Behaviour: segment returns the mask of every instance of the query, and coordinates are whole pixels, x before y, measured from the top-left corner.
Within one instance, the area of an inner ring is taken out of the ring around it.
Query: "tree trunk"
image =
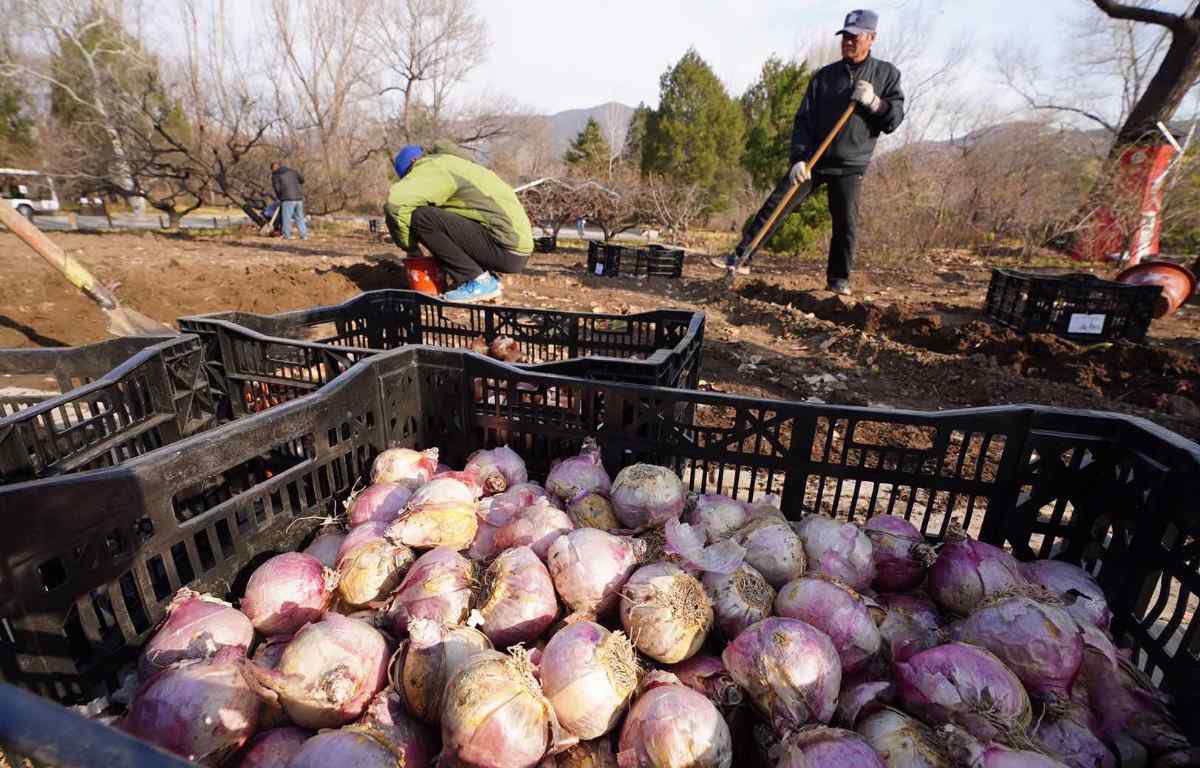
[[[134,191],[135,187],[132,175],[122,139],[118,131],[109,125],[105,125],[104,129],[108,136],[112,147],[113,155],[113,175],[116,182],[130,192]],[[127,199],[135,215],[140,216],[144,213],[146,204],[145,198],[140,196],[132,196]]]
[[[1173,117],[1192,85],[1200,76],[1200,20],[1188,19],[1172,34],[1172,41],[1167,53],[1147,88],[1137,102],[1119,131],[1114,149],[1143,141],[1149,135],[1157,135],[1156,123],[1160,121],[1166,124]]]
[[[405,144],[410,144],[412,139],[411,116],[411,98],[413,86],[413,81],[409,80],[404,90],[403,103],[403,118],[404,140]]]
[[[1167,123],[1173,117],[1187,93],[1200,77],[1200,5],[1185,14],[1176,14],[1112,0],[1092,0],[1099,10],[1114,19],[1160,26],[1170,31],[1171,43],[1156,72],[1119,130],[1110,153],[1110,159],[1115,159],[1128,145],[1157,140],[1157,122]]]
[[[242,203],[239,207],[257,227],[261,227],[266,224],[268,220],[260,214],[258,210],[253,207],[248,203]]]

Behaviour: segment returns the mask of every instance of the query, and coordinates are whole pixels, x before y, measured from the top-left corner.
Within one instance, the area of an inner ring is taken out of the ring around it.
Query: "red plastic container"
[[[1117,277],[1118,282],[1133,285],[1160,285],[1163,291],[1156,303],[1154,317],[1161,318],[1173,313],[1192,296],[1196,289],[1197,279],[1194,273],[1186,267],[1163,261],[1149,261],[1135,265],[1121,272]]]
[[[433,257],[409,257],[404,260],[404,266],[410,289],[432,296],[437,296],[445,292],[446,284],[444,276]]]

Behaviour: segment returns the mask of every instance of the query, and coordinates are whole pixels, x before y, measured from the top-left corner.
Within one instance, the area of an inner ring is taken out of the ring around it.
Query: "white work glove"
[[[863,80],[859,80],[855,85],[852,96],[853,100],[862,106],[869,112],[873,114],[879,112],[882,107],[882,100],[876,95],[874,87],[869,81]]]
[[[789,180],[794,186],[808,181],[811,177],[811,172],[806,162],[801,161],[794,164],[791,168],[788,175]]]

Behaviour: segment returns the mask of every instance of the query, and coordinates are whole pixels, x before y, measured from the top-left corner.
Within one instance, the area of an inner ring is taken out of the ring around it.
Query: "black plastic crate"
[[[552,236],[534,238],[534,248],[537,253],[552,253],[556,252],[558,247],[556,237]]]
[[[1130,285],[1101,279],[1089,274],[1046,275],[993,268],[984,310],[987,316],[1022,333],[1045,332],[1080,341],[1126,339],[1136,341],[1143,339],[1148,331],[1161,290],[1160,286]]]
[[[589,241],[587,271],[591,274],[608,277],[623,276],[658,276],[676,278],[681,277],[685,255],[685,251],[680,248],[670,248],[659,245],[650,245],[644,248]]]
[[[200,340],[193,335],[114,339],[80,347],[0,350],[0,484],[107,466],[147,452],[213,425],[216,410],[211,402]]]
[[[342,304],[267,316],[235,312],[180,318],[179,327],[204,339],[209,379],[225,420],[263,410],[319,389],[358,362],[380,352],[418,343],[463,350],[479,339],[489,342],[504,335],[517,341],[529,370],[604,380],[664,386],[696,387],[699,381],[705,320],[703,313],[680,310],[659,310],[629,315],[598,314],[488,305],[456,304],[413,291],[381,290],[364,293]]]
[[[1177,699],[1177,713],[1194,740],[1200,736],[1200,639],[1192,615],[1200,585],[1195,544],[1200,525],[1200,446],[1141,419],[1114,414],[1019,405],[927,413],[758,400],[708,393],[583,380],[522,370],[467,353],[416,346],[373,357],[316,393],[108,469],[0,488],[0,510],[33,510],[0,544],[0,668],[8,681],[66,703],[84,703],[109,691],[119,667],[133,660],[175,590],[184,585],[226,596],[238,595],[251,569],[274,552],[294,546],[349,493],[376,453],[388,446],[439,447],[447,464],[458,465],[476,448],[508,444],[524,456],[533,478],[543,478],[553,458],[575,452],[587,435],[598,438],[609,472],[642,460],[674,467],[691,490],[720,491],[748,498],[777,492],[789,518],[818,511],[857,521],[876,514],[903,515],[935,541],[955,517],[976,537],[1009,548],[1021,559],[1052,556],[1082,565],[1098,576],[1115,615],[1114,633],[1138,665]],[[76,737],[54,720],[8,719],[24,702],[16,694],[0,688],[0,742],[36,744]]]

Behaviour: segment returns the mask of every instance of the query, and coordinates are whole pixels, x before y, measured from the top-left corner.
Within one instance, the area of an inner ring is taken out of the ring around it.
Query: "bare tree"
[[[441,124],[455,89],[485,59],[488,46],[485,23],[476,15],[472,0],[402,0],[381,13],[373,15],[370,36],[371,55],[384,67],[384,82],[377,94],[399,93],[401,99],[399,125],[403,143],[416,143],[441,136],[418,136],[418,112],[423,109],[427,112],[427,120],[436,130]]]
[[[945,46],[932,45],[942,32],[937,22],[938,16],[923,0],[911,0],[897,8],[893,15],[895,21],[884,29],[876,46],[881,56],[895,64],[902,71],[902,85],[906,101],[905,108],[906,118],[896,136],[884,138],[886,143],[901,145],[951,133],[963,114],[977,111],[982,106],[973,103],[961,87],[963,77],[971,66],[974,40],[955,31],[956,37]]]
[[[104,179],[131,200],[136,212],[143,210],[145,202],[136,190],[124,137],[119,130],[139,108],[139,93],[130,92],[130,83],[137,91],[156,66],[133,37],[123,33],[119,5],[100,2],[85,5],[68,0],[12,0],[11,13],[23,19],[36,50],[23,55],[13,52],[0,61],[0,77],[28,79],[49,88],[77,115],[79,122],[88,124],[106,140]],[[55,66],[56,57],[69,57],[74,65],[69,70]]]
[[[359,104],[372,95],[371,77],[374,64],[365,44],[369,31],[382,18],[376,7],[363,0],[271,0],[267,15],[267,43],[276,54],[273,69],[283,74],[276,84],[277,110],[290,135],[286,136],[292,152],[307,152],[319,168],[319,174],[309,173],[309,195],[316,198],[318,212],[341,209],[358,195],[360,177],[355,161],[366,158],[365,121],[360,119]]]
[[[647,213],[665,230],[677,237],[686,233],[692,225],[704,214],[705,208],[704,190],[697,184],[672,183],[656,175],[650,175],[645,178],[643,185],[643,204]]]
[[[630,124],[630,115],[624,114],[625,108],[617,102],[610,102],[605,105],[601,120],[602,129],[609,148],[608,169],[608,177],[613,177],[615,166],[623,155],[628,137]]]
[[[794,58],[803,62],[812,72],[829,64],[839,61],[841,57],[840,45],[837,38],[832,37],[823,29],[818,33],[813,34],[798,45]]]
[[[190,130],[185,135],[162,121],[155,121],[155,131],[176,151],[175,162],[187,162],[194,176],[206,180],[205,190],[211,195],[219,195],[243,210],[257,223],[263,223],[259,212],[271,194],[267,187],[270,159],[270,137],[279,120],[268,113],[262,97],[250,89],[249,63],[243,51],[230,42],[234,39],[224,1],[211,6],[205,14],[197,0],[178,0],[178,16],[185,33],[185,43],[173,90],[180,94]]]
[[[1110,0],[1091,0],[1101,14],[1089,14],[1077,44],[1055,69],[1066,74],[1056,76],[1053,85],[1044,81],[1040,74],[1045,69],[1029,51],[1018,48],[997,56],[1002,74],[1009,87],[1023,98],[1029,109],[1067,114],[1105,129],[1113,138],[1109,156],[1115,156],[1124,147],[1156,134],[1158,121],[1169,122],[1188,93],[1200,83],[1200,2],[1192,0],[1183,13],[1173,13]]]
[[[519,114],[512,117],[508,122],[506,134],[490,144],[486,153],[491,168],[504,178],[514,183],[561,175],[563,171],[561,159],[554,151],[554,139],[552,123],[542,115]]]
[[[555,240],[564,225],[578,217],[579,213],[577,197],[573,185],[556,178],[543,178],[518,190],[518,196],[531,220],[544,232],[549,230]]]
[[[1170,33],[1171,41],[1156,70],[1130,111],[1117,134],[1116,145],[1125,145],[1137,142],[1154,131],[1158,122],[1167,122],[1172,118],[1188,92],[1200,81],[1200,2],[1192,1],[1187,11],[1178,14],[1107,0],[1092,0],[1095,6],[1110,18],[1120,21],[1147,24],[1166,30]]]
[[[641,179],[631,171],[624,171],[602,181],[597,179],[585,179],[576,185],[573,195],[577,215],[585,217],[603,231],[605,241],[641,222],[642,217]]]

